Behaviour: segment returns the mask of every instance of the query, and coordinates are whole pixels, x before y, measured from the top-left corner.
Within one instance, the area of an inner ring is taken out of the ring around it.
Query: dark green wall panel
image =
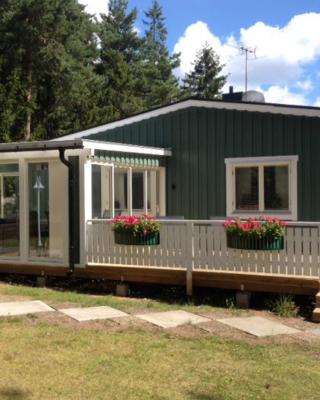
[[[226,211],[225,157],[249,157],[287,155],[298,155],[298,219],[320,221],[320,119],[316,118],[255,112],[198,108],[189,108],[135,123],[130,125],[94,135],[94,139],[143,145],[172,148],[173,156],[166,159],[167,177],[167,214],[174,216],[182,215],[187,218],[208,218],[212,216],[224,216]]]

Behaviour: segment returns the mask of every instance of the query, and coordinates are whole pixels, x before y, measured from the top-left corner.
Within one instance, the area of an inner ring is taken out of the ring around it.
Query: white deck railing
[[[256,251],[238,250],[227,248],[225,229],[222,225],[223,221],[213,221],[161,220],[160,245],[156,246],[135,246],[115,245],[111,222],[107,220],[92,220],[87,223],[86,253],[87,257],[87,264],[143,266],[215,271],[227,271],[320,277],[320,223],[299,222],[289,223],[286,230],[284,251]]]

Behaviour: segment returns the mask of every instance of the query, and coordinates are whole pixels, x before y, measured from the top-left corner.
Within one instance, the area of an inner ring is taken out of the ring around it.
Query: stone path
[[[20,301],[0,303],[0,317],[13,316],[23,315],[44,312],[54,312],[55,310],[47,305],[41,301],[36,300],[34,301]]]
[[[33,301],[20,301],[0,303],[0,317],[15,316],[45,312],[59,312],[79,322],[121,318],[142,320],[164,329],[174,328],[189,324],[196,325],[200,324],[199,328],[209,331],[205,326],[215,321],[229,326],[258,337],[262,337],[287,334],[289,335],[303,332],[298,330],[268,319],[257,316],[251,317],[237,317],[221,319],[211,319],[181,310],[173,311],[147,313],[143,314],[131,315],[124,312],[108,306],[84,307],[58,309],[56,310],[39,300]],[[316,335],[320,335],[320,329],[316,329],[308,331]]]
[[[97,320],[102,319],[110,319],[129,316],[128,314],[114,308],[106,306],[99,306],[95,307],[79,308],[59,309],[59,311],[68,316],[80,322],[87,321]]]
[[[252,316],[254,317],[248,317],[220,319],[216,320],[219,322],[238,329],[248,333],[257,337],[262,337],[278,335],[283,334],[293,334],[302,332],[298,330],[287,326],[280,323],[269,320],[265,318]]]
[[[207,322],[211,320],[182,310],[177,311],[172,311],[162,312],[143,314],[136,315],[136,317],[142,319],[155,325],[166,329],[171,328],[177,327],[182,325],[193,324],[197,324]]]

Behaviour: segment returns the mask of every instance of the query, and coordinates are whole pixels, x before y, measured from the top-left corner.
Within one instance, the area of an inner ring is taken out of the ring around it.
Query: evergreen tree
[[[137,16],[137,9],[127,12],[128,4],[128,0],[110,0],[109,5],[109,11],[107,15],[101,14],[102,21],[99,25],[100,53],[100,60],[96,68],[98,74],[102,80],[99,105],[106,113],[107,119],[115,119],[122,118],[141,110],[141,101],[138,97],[138,88],[140,84],[139,73],[140,54],[142,41],[138,36],[134,26]]]
[[[179,90],[178,81],[172,71],[180,65],[179,54],[174,54],[170,56],[166,45],[167,35],[167,30],[165,24],[165,19],[162,8],[157,0],[153,0],[152,6],[145,14],[145,20],[143,21],[146,27],[143,51],[143,85],[144,89],[142,95],[144,99],[144,105],[146,109],[153,107],[160,106],[175,101],[179,96]]]
[[[98,119],[95,113],[93,88],[97,82],[93,70],[93,64],[96,57],[96,45],[94,37],[94,27],[89,15],[83,11],[84,7],[78,4],[77,0],[1,0],[0,9],[0,132],[3,140],[29,140],[46,138],[82,128],[93,123]]]
[[[192,96],[207,99],[213,99],[219,97],[221,91],[227,80],[227,75],[220,75],[224,66],[220,64],[219,58],[210,45],[207,42],[202,49],[197,53],[195,61],[193,64],[193,69],[189,74],[188,72],[183,80],[183,97],[190,97]]]

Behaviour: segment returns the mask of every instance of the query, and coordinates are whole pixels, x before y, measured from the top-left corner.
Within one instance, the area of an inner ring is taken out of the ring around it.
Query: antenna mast
[[[245,92],[247,92],[248,80],[248,58],[249,54],[254,54],[255,59],[256,57],[256,48],[252,49],[253,48],[246,47],[243,45],[239,47],[239,51],[240,50],[242,55],[245,54]]]

